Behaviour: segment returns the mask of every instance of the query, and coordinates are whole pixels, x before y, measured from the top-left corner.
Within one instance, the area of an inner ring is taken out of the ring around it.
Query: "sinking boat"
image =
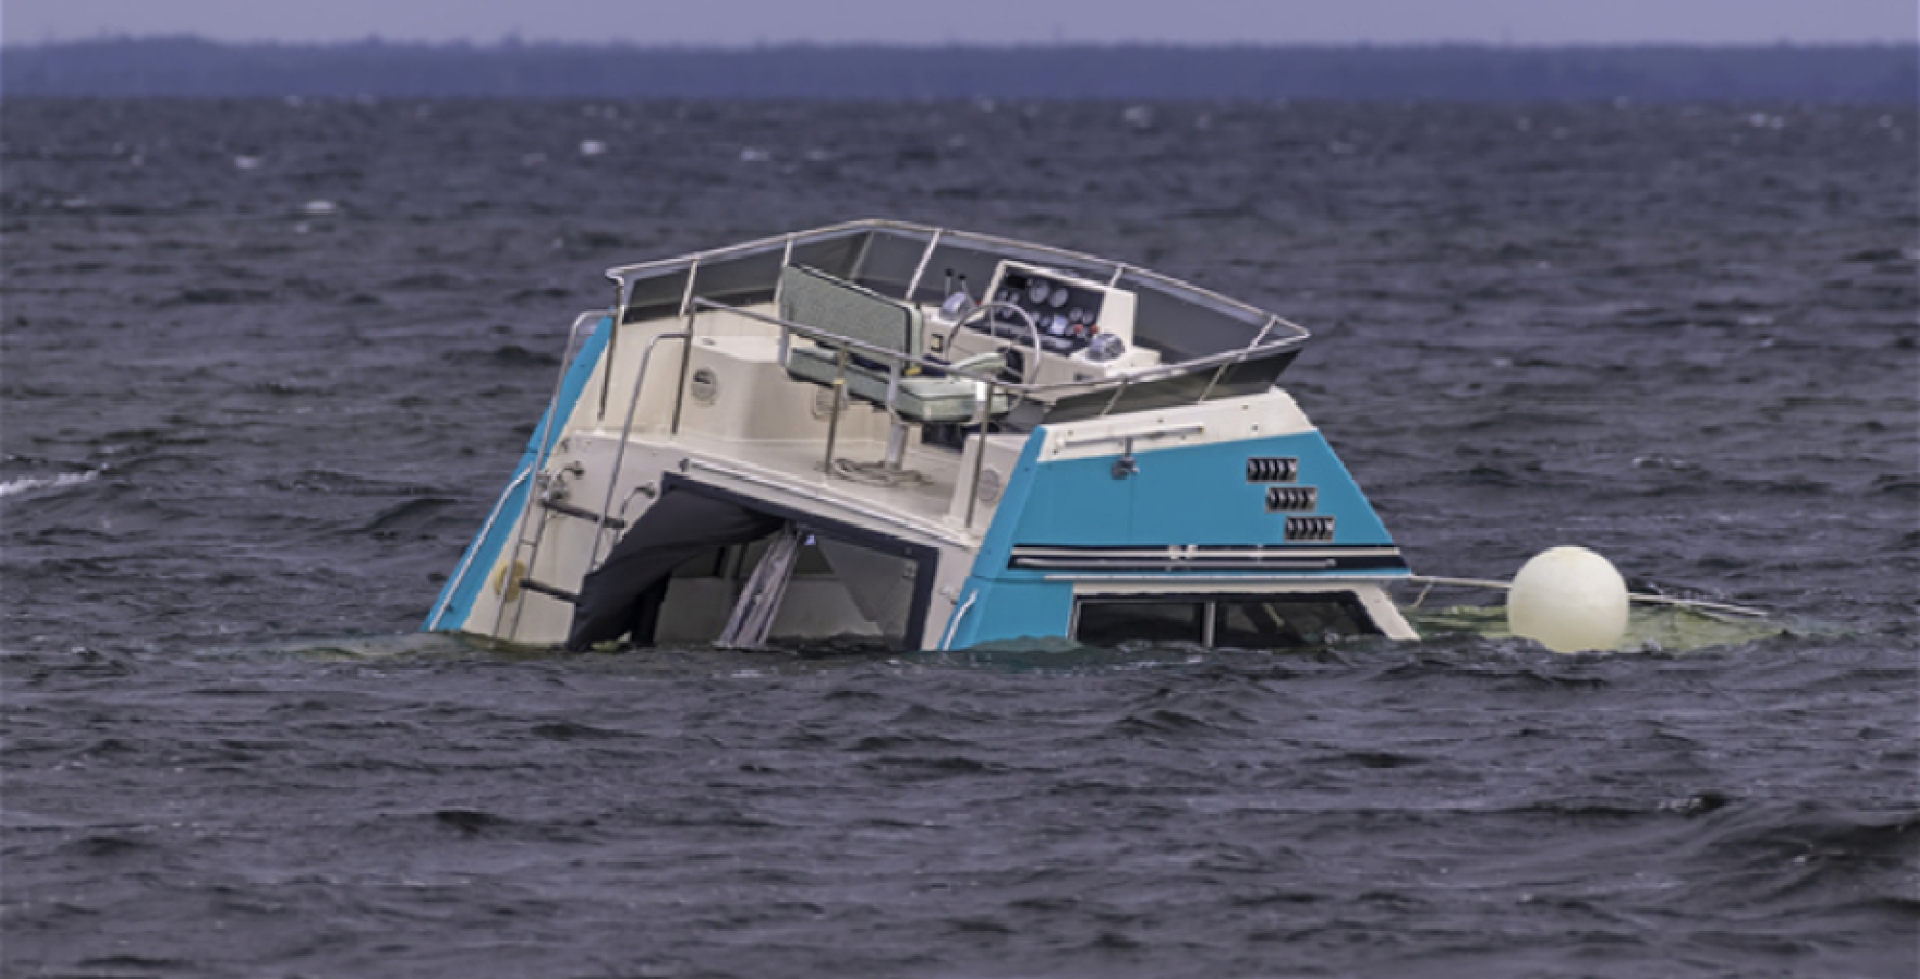
[[[871,219],[610,270],[617,301],[574,321],[556,390],[517,467],[429,613],[424,629],[579,649],[614,642],[762,647],[848,642],[905,650],[966,648],[989,642],[1055,637],[1103,647],[1138,641],[1267,648],[1317,644],[1339,636],[1417,637],[1386,592],[1410,571],[1386,528],[1329,444],[1278,382],[1310,333],[1278,315],[1122,261],[975,233]]]

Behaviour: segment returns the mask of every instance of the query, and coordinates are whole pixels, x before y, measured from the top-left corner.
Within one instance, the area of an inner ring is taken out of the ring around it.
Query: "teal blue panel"
[[[1046,580],[1044,575],[1007,569],[1012,547],[1024,545],[1088,546],[1283,545],[1286,514],[1265,510],[1266,484],[1246,481],[1247,458],[1280,455],[1300,460],[1296,485],[1319,489],[1314,514],[1335,516],[1334,546],[1393,546],[1390,535],[1341,461],[1318,431],[1260,439],[1134,452],[1138,471],[1123,479],[1114,478],[1113,467],[1120,454],[1051,462],[1038,460],[1045,429],[1033,433],[1012,475],[975,563],[962,603],[971,594],[974,603],[954,629],[951,649],[996,639],[1064,635],[1071,622],[1072,583]],[[1330,542],[1317,542],[1303,547],[1325,547]]]
[[[1042,467],[1038,463],[1039,450],[1047,436],[1044,428],[1032,432],[1002,494],[993,524],[989,527],[973,570],[955,607],[959,622],[949,622],[952,637],[942,648],[963,648],[993,639],[1064,635],[1070,623],[1072,604],[1071,583],[1047,583],[1029,575],[1018,581],[1007,578],[1006,569],[1017,521],[1006,517],[1026,510]]]
[[[1112,468],[1117,455],[1038,464],[1025,505],[1018,511],[1013,545],[1131,546],[1188,544],[1207,545],[1283,544],[1285,514],[1266,512],[1265,484],[1246,481],[1246,460],[1253,456],[1291,456],[1301,460],[1296,485],[1318,487],[1316,514],[1336,516],[1334,545],[1392,545],[1391,537],[1342,463],[1318,432],[1135,452],[1138,471],[1126,479],[1113,479]],[[1008,513],[1004,505],[996,522]]]
[[[514,524],[525,507],[532,480],[528,475],[541,455],[551,450],[601,359],[611,328],[611,318],[602,318],[569,366],[556,399],[531,436],[515,471],[493,512],[498,516],[484,535],[477,535],[456,567],[464,571],[447,582],[422,627],[423,631],[463,629],[481,587],[514,530]]]
[[[953,638],[944,648],[959,649],[995,640],[1065,636],[1071,624],[1073,595],[1071,582],[1038,580],[1034,577],[1022,576],[1018,580],[969,578],[960,603],[968,609],[953,631]],[[973,599],[972,606],[965,606],[969,596]]]
[[[1032,431],[1013,472],[1009,476],[993,521],[984,538],[972,572],[975,576],[992,578],[1005,570],[1020,522],[1019,517],[1031,505],[1040,467],[1038,460],[1039,452],[1046,439],[1047,429],[1043,427]]]

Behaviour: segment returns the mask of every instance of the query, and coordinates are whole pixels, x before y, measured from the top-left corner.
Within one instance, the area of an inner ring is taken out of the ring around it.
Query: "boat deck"
[[[889,474],[882,467],[885,443],[863,440],[836,444],[835,459],[843,468],[836,474],[826,472],[822,443],[785,441],[745,442],[685,432],[675,437],[654,436],[647,439],[663,449],[686,452],[690,475],[707,473],[782,493],[795,493],[814,503],[849,509],[874,519],[911,526],[923,533],[957,543],[976,541],[992,519],[992,503],[984,502],[977,506],[969,531],[963,501],[956,506],[956,489],[967,478],[961,453],[917,446],[908,451],[901,472]],[[1025,439],[1025,435],[1005,437],[1009,456]],[[858,467],[848,474],[847,465]]]

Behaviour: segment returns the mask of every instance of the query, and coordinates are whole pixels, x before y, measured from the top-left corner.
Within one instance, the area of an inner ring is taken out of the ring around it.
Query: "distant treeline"
[[[970,98],[1447,100],[1451,101],[1684,100],[1911,102],[1920,96],[1920,45],[1515,47],[1480,45],[1382,46],[1212,46],[1122,45],[969,46],[786,45],[745,48],[687,48],[504,42],[496,45],[391,43],[375,40],[342,44],[223,44],[193,38],[107,39],[0,49],[0,91],[9,96],[357,97],[372,96],[887,99]]]

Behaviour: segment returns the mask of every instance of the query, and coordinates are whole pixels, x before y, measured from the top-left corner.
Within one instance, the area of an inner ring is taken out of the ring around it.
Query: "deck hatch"
[[[1290,483],[1298,480],[1299,462],[1298,457],[1248,457],[1246,464],[1246,481],[1250,483]]]

